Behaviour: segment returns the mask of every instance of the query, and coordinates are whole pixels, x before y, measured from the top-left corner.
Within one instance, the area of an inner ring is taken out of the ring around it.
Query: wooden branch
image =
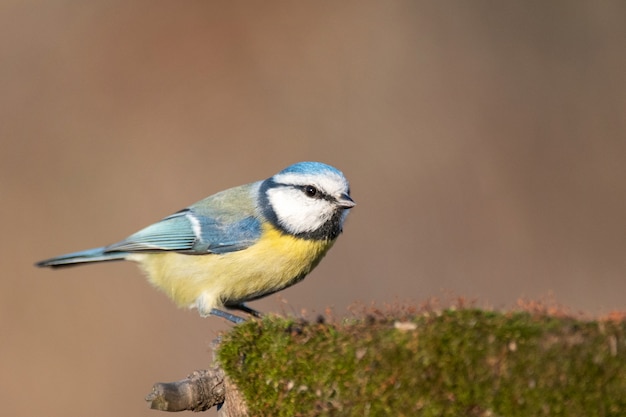
[[[163,411],[205,411],[216,405],[221,417],[247,417],[248,413],[244,400],[236,386],[225,376],[223,371],[218,365],[213,368],[206,370],[196,370],[185,379],[175,382],[154,384],[152,391],[146,398],[152,409]]]
[[[248,409],[244,399],[236,385],[226,376],[224,377],[225,397],[223,404],[218,408],[220,417],[248,417],[249,415]]]
[[[151,408],[163,411],[182,411],[186,410],[195,411],[205,411],[212,407],[223,403],[225,398],[224,391],[224,374],[221,368],[216,368],[205,370],[196,370],[186,378],[179,381],[166,383],[158,383],[154,384],[152,391],[145,399],[149,402]]]

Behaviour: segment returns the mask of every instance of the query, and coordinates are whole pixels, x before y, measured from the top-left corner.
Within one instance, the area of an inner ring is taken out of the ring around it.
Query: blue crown
[[[343,177],[343,173],[337,169],[329,165],[319,162],[299,162],[292,165],[282,170],[279,174],[289,173],[310,174],[315,174],[332,173],[339,176]]]

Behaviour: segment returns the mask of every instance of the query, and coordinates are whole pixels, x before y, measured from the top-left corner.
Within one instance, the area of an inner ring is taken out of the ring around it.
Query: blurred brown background
[[[32,262],[51,256],[113,242],[215,191],[270,176],[296,160],[320,160],[340,167],[351,181],[356,206],[340,239],[325,261],[300,285],[252,305],[260,310],[313,315],[331,306],[340,317],[353,302],[421,301],[448,292],[478,299],[478,304],[507,309],[520,297],[540,298],[550,294],[570,308],[597,315],[626,307],[626,3],[618,1],[436,2],[402,1],[212,2],[122,1],[3,1],[0,8],[0,179],[3,277],[0,281],[0,414],[10,416],[154,416],[141,399],[156,380],[175,380],[206,364],[209,342],[226,326],[219,318],[200,319],[194,311],[180,310],[147,284],[136,267],[128,262],[52,271],[35,269]]]

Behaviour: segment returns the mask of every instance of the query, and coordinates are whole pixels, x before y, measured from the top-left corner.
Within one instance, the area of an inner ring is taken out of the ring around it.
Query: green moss
[[[626,416],[626,323],[590,322],[525,313],[499,313],[470,309],[461,309],[423,315],[410,320],[416,329],[398,330],[392,320],[359,320],[346,324],[304,323],[273,317],[236,326],[223,340],[219,355],[223,367],[244,393],[253,416],[387,416]]]

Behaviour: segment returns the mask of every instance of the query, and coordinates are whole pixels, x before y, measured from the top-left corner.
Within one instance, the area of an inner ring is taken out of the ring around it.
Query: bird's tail
[[[91,249],[67,254],[56,257],[38,262],[35,265],[39,267],[60,267],[76,265],[85,263],[109,261],[121,260],[125,259],[128,254],[127,252],[107,252],[105,247]]]

